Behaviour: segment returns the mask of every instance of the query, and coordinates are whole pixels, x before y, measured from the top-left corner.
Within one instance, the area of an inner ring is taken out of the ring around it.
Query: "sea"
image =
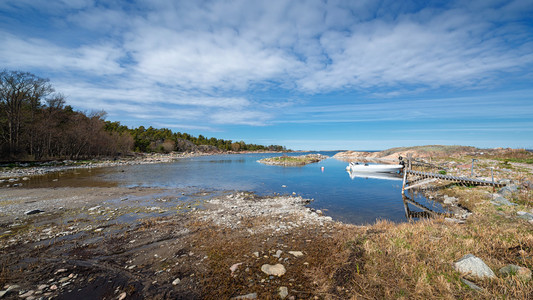
[[[331,157],[320,162],[296,167],[275,166],[262,164],[257,160],[282,155],[278,153],[262,153],[215,155],[185,158],[169,163],[134,165],[104,168],[97,170],[78,170],[62,173],[60,180],[54,179],[54,175],[45,177],[40,181],[33,181],[35,186],[103,186],[148,187],[179,189],[192,192],[199,191],[213,192],[244,191],[253,192],[261,196],[286,195],[295,195],[312,200],[308,206],[336,220],[357,225],[372,224],[379,220],[387,220],[398,223],[413,220],[407,212],[421,211],[420,206],[435,212],[445,212],[439,203],[426,198],[422,194],[410,193],[407,203],[401,193],[402,177],[399,173],[385,176],[375,176],[371,174],[352,174],[346,171],[348,162],[332,158],[337,151],[311,152],[318,153]],[[308,153],[295,152],[285,154],[296,156]]]

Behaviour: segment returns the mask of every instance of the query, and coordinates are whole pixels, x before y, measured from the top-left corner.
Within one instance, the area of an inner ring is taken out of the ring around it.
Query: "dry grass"
[[[289,294],[301,299],[312,299],[316,296],[320,299],[348,299],[352,292],[352,281],[358,269],[362,269],[362,243],[353,241],[353,236],[361,236],[364,231],[360,228],[353,226],[328,226],[324,227],[312,226],[292,230],[290,234],[278,233],[265,233],[250,235],[245,231],[216,227],[199,222],[193,225],[195,233],[195,248],[200,249],[207,255],[208,272],[201,275],[202,297],[206,299],[225,299],[254,292],[258,294],[259,299],[277,299],[280,286],[288,287]],[[265,275],[261,270],[262,264],[277,264],[282,263],[288,272],[281,277]],[[303,251],[304,257],[294,257],[287,251]],[[242,263],[232,275],[230,267],[238,263]],[[258,220],[248,220],[251,226],[258,226]],[[277,250],[284,251],[279,258],[273,256]],[[259,252],[259,257],[254,256],[253,252]]]
[[[517,224],[504,218],[500,219],[475,217],[465,225],[448,225],[441,220],[425,221],[397,225],[387,222],[380,222],[372,227],[380,233],[371,236],[364,242],[365,258],[365,270],[354,279],[357,289],[355,295],[363,298],[376,299],[404,298],[410,299],[449,298],[499,298],[526,299],[533,294],[533,286],[512,278],[499,278],[491,281],[470,279],[483,288],[483,292],[473,291],[460,282],[460,274],[455,271],[452,264],[466,254],[471,253],[481,258],[495,271],[510,263],[530,268],[533,267],[531,259],[533,248],[533,238],[530,224]]]
[[[504,277],[497,273],[499,269],[509,263],[533,269],[533,224],[518,218],[516,212],[520,210],[529,211],[533,205],[529,189],[522,189],[512,197],[519,206],[496,207],[489,203],[492,189],[487,187],[465,187],[452,185],[444,188],[440,192],[460,199],[460,204],[475,213],[462,225],[450,224],[441,219],[419,221],[415,223],[394,224],[386,221],[379,222],[372,227],[373,234],[366,236],[364,244],[365,271],[355,276],[354,281],[355,291],[352,298],[359,299],[426,299],[435,298],[454,299],[458,298],[475,299],[531,299],[533,292],[533,283],[520,281],[515,277]],[[499,277],[493,280],[481,280],[474,278],[466,278],[483,288],[482,292],[474,291],[460,281],[462,275],[454,270],[453,263],[470,252],[484,260]]]

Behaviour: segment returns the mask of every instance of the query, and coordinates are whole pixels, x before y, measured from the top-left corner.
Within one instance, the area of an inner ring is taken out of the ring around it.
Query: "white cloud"
[[[265,125],[267,121],[273,118],[273,117],[270,113],[252,110],[221,110],[207,116],[213,123],[218,124],[233,124],[244,125],[261,126]]]
[[[218,129],[208,126],[203,126],[187,124],[182,123],[178,124],[174,123],[159,123],[159,122],[154,125],[160,128],[166,128],[184,130],[199,130],[213,132],[219,131]]]
[[[429,24],[415,20],[418,16],[407,16],[395,22],[387,22],[376,20],[355,25],[351,33],[330,31],[321,36],[321,43],[331,61],[326,67],[317,69],[309,76],[299,79],[300,85],[303,89],[315,92],[326,90],[334,90],[346,88],[367,89],[378,87],[400,87],[404,85],[421,85],[433,88],[443,86],[471,87],[486,79],[497,80],[499,72],[506,71],[511,72],[515,69],[533,62],[532,44],[524,44],[522,48],[510,49],[502,37],[484,36],[491,29],[489,25],[483,22],[468,23],[471,17],[459,11],[434,14]]]
[[[22,69],[37,68],[52,71],[59,71],[64,73],[81,71],[89,74],[93,76],[116,75],[120,74],[124,71],[117,61],[122,55],[121,49],[111,44],[99,44],[87,45],[76,48],[71,48],[61,47],[43,39],[37,38],[24,39],[5,32],[0,31],[0,39],[3,41],[0,44],[0,51],[1,63],[9,68]]]
[[[468,4],[457,2],[440,6],[420,8],[409,2],[345,1],[173,1],[169,0],[137,1],[132,3],[112,2],[105,6],[82,0],[54,2],[46,9],[47,1],[22,1],[5,1],[1,6],[11,13],[35,10],[43,13],[51,30],[79,29],[84,33],[73,42],[67,38],[58,42],[44,36],[34,36],[29,31],[20,36],[6,26],[0,30],[0,64],[11,69],[38,69],[54,75],[52,80],[57,89],[71,96],[69,101],[82,108],[99,106],[114,115],[124,112],[146,119],[170,118],[182,110],[180,120],[209,122],[215,124],[266,125],[281,115],[292,116],[308,112],[318,116],[312,122],[322,122],[353,119],[353,114],[364,112],[364,116],[356,120],[394,119],[396,106],[380,112],[383,106],[366,103],[348,108],[328,105],[300,109],[304,102],[271,97],[265,100],[250,95],[279,88],[300,94],[324,93],[345,90],[359,90],[371,95],[393,97],[445,87],[473,89],[497,84],[502,73],[515,74],[521,78],[530,71],[533,63],[533,43],[530,25],[517,22],[532,12],[526,1],[490,3],[479,1]],[[311,122],[303,117],[281,122]],[[443,108],[447,105],[432,99],[433,107]],[[511,115],[514,107],[501,113]],[[428,111],[421,110],[417,116],[424,116]]]

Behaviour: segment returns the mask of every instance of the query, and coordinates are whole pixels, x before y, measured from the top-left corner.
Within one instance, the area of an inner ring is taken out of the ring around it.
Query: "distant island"
[[[516,161],[523,158],[525,162],[531,163],[531,153],[524,149],[496,148],[483,149],[469,146],[449,145],[427,145],[423,146],[401,147],[392,148],[385,150],[376,152],[354,151],[346,151],[337,153],[333,157],[338,159],[347,160],[365,160],[388,161],[398,161],[399,157],[406,157],[410,156],[418,158],[454,158],[477,157],[481,156],[489,158],[492,157],[514,157]]]
[[[277,157],[267,158],[259,160],[258,162],[269,165],[286,166],[302,166],[307,164],[319,162],[329,157],[321,154],[307,154],[309,155],[293,156],[289,156],[285,155]]]

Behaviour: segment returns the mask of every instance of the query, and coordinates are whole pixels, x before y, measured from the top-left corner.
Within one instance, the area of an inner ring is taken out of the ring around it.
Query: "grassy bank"
[[[533,178],[530,168],[523,168],[524,157],[516,164],[501,164],[506,157],[489,159],[478,158],[475,164],[475,175],[490,177],[492,167],[497,175],[497,179],[508,178],[518,185],[518,191],[507,196],[515,205],[509,206],[492,204],[493,188],[460,186],[444,182],[440,182],[421,192],[432,195],[438,199],[445,195],[458,198],[459,206],[469,209],[472,214],[464,224],[449,223],[442,219],[434,219],[398,224],[383,221],[369,227],[367,234],[345,243],[359,242],[364,250],[363,261],[364,267],[353,275],[352,297],[359,299],[419,299],[440,298],[453,299],[457,298],[478,299],[530,299],[533,294],[533,283],[515,276],[505,276],[499,273],[499,269],[509,264],[513,264],[531,270],[533,266],[533,222],[520,217],[519,212],[533,213],[533,201],[530,189]],[[497,275],[496,279],[481,279],[458,273],[452,265],[466,254],[473,254],[483,260]],[[448,173],[455,175],[470,175],[470,166],[463,165],[465,161],[471,161],[471,156],[453,159],[452,158],[433,160],[433,163],[448,166]],[[462,279],[466,279],[481,287],[481,291],[473,290],[464,283]]]

